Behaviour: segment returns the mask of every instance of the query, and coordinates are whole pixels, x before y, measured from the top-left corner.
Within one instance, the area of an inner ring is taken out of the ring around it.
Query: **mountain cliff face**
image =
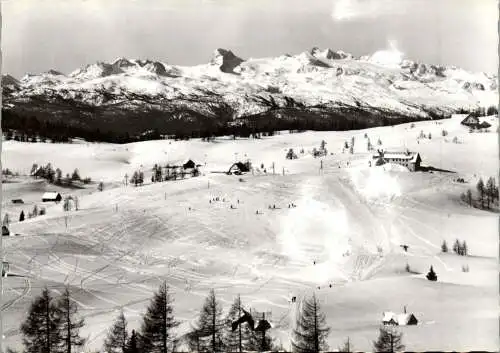
[[[286,117],[286,109],[307,112],[320,109],[322,118],[328,119],[328,114],[353,109],[376,117],[418,119],[427,119],[434,115],[444,116],[460,110],[467,111],[498,105],[497,77],[483,73],[474,74],[458,68],[424,64],[402,59],[402,54],[394,51],[382,51],[358,59],[342,51],[314,49],[295,55],[285,55],[277,57],[243,60],[229,50],[217,49],[208,64],[189,67],[169,65],[161,62],[120,58],[111,63],[100,62],[83,67],[67,75],[52,70],[36,75],[27,75],[18,80],[8,75],[2,77],[4,105],[6,109],[21,110],[36,116],[42,115],[63,118],[67,115],[78,115],[79,124],[87,124],[91,121],[109,120],[113,116],[127,116],[152,111],[165,113],[155,119],[182,119],[195,121],[193,115],[233,120],[280,110],[275,118]]]

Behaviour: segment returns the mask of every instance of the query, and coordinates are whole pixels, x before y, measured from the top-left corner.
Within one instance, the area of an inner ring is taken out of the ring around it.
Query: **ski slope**
[[[150,141],[125,145],[79,143],[70,145],[10,142],[3,142],[2,167],[28,175],[32,163],[51,164],[67,173],[78,167],[80,174],[105,183],[104,192],[98,192],[95,184],[83,189],[54,188],[42,181],[23,176],[3,185],[2,207],[12,217],[11,233],[20,235],[3,238],[7,257],[13,276],[5,280],[4,326],[7,346],[20,347],[19,326],[32,298],[45,286],[60,292],[64,284],[69,284],[86,322],[87,349],[100,349],[107,330],[122,307],[131,328],[137,328],[148,301],[164,278],[175,292],[175,314],[182,323],[178,334],[186,333],[211,287],[227,309],[238,293],[246,305],[260,311],[272,311],[272,333],[287,349],[297,304],[314,291],[320,299],[332,330],[329,339],[330,349],[335,349],[349,336],[356,350],[370,350],[384,311],[400,312],[405,304],[416,316],[420,325],[402,328],[406,350],[494,350],[498,345],[498,214],[469,208],[459,202],[460,193],[475,186],[477,178],[498,175],[497,136],[494,132],[470,134],[460,123],[461,115],[447,120],[354,131],[287,133],[259,140],[219,138],[215,142],[189,141]],[[457,173],[406,172],[397,166],[368,167],[365,132],[376,147],[391,150],[407,148],[420,153],[424,164]],[[156,163],[184,163],[188,158],[203,165],[201,177],[155,184],[149,183],[151,167]],[[16,223],[20,210],[31,211],[34,204],[41,205],[41,194],[48,189],[79,196],[80,211],[63,212],[61,205],[47,205],[47,215]],[[232,162],[249,158],[258,170],[240,177],[211,172],[228,170]],[[467,241],[471,257],[460,257],[439,252],[443,239],[451,247],[456,238]],[[146,172],[145,185],[138,188],[122,184],[124,174],[131,175],[137,168]],[[329,154],[320,161],[309,154],[325,140]],[[438,282],[429,282],[424,278],[431,264],[439,277]],[[342,146],[355,136],[354,154],[342,153]],[[300,158],[286,161],[284,154],[292,147]],[[11,205],[10,198],[24,198],[25,205]],[[498,126],[495,117],[486,117],[495,132]],[[421,130],[433,138],[416,140]],[[455,183],[456,177],[466,178],[466,184]],[[469,265],[470,273],[461,272],[462,265]],[[405,273],[407,262],[415,273]],[[401,244],[409,245],[408,252],[402,251]],[[290,303],[291,296],[297,296],[297,303]],[[440,136],[443,129],[449,131],[446,137]],[[451,143],[456,135],[460,143]],[[383,146],[375,145],[379,137]]]

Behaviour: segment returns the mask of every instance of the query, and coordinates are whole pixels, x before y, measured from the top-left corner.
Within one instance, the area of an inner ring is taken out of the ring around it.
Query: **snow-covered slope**
[[[420,320],[417,326],[400,327],[407,351],[494,351],[498,344],[498,214],[469,207],[460,201],[460,194],[474,188],[479,175],[486,179],[498,173],[498,120],[493,116],[484,118],[492,125],[490,132],[471,133],[461,123],[463,115],[440,121],[427,121],[353,131],[286,133],[260,139],[235,139],[220,137],[211,142],[158,140],[119,145],[94,143],[53,144],[4,141],[1,165],[22,174],[29,173],[32,163],[50,164],[67,174],[78,168],[82,176],[106,183],[102,193],[93,184],[84,189],[62,188],[28,177],[3,185],[2,210],[11,216],[10,231],[20,236],[4,237],[5,255],[13,275],[4,280],[4,322],[5,346],[21,349],[20,325],[32,300],[46,285],[56,293],[68,283],[86,324],[81,333],[87,340],[86,352],[100,349],[107,331],[122,308],[132,330],[138,328],[150,298],[162,280],[167,280],[175,298],[175,316],[181,323],[177,333],[183,336],[197,316],[209,289],[214,288],[226,312],[238,293],[246,307],[271,313],[271,336],[280,340],[285,349],[290,349],[290,337],[301,300],[314,292],[320,300],[331,332],[327,340],[332,352],[349,336],[356,351],[372,351],[384,311],[402,312],[404,305]],[[406,148],[420,153],[424,164],[457,173],[402,172],[397,166],[369,167],[368,138],[374,143],[380,138],[379,148],[395,151]],[[180,164],[189,159],[201,164],[202,177],[153,184],[149,181],[153,164]],[[59,191],[63,196],[78,195],[80,210],[64,212],[61,204],[41,203],[41,195],[46,191]],[[251,159],[256,171],[239,177],[210,171],[226,171],[235,159]],[[467,242],[470,256],[441,253],[440,244],[445,240],[450,248],[456,239]],[[124,174],[130,175],[139,168],[147,174],[143,188],[122,185]],[[20,211],[30,212],[34,205],[47,207],[46,215],[17,222]],[[319,159],[310,154],[324,140],[330,154]],[[431,264],[439,277],[435,283],[424,278]],[[345,142],[355,138],[353,154],[341,152]],[[297,152],[299,159],[289,160],[284,157],[290,147]],[[24,204],[14,204],[9,200],[22,197]],[[433,138],[418,139],[421,131]],[[468,273],[461,271],[464,265],[471,267]],[[290,303],[291,296],[297,296],[297,303]],[[464,178],[467,183],[457,183],[456,178]],[[414,273],[404,271],[407,263]],[[407,253],[399,245],[409,245]]]
[[[341,51],[314,49],[295,55],[285,55],[277,57],[243,60],[228,49],[216,49],[210,63],[191,67],[173,66],[159,61],[118,59],[110,63],[100,62],[83,67],[67,75],[52,70],[38,75],[26,75],[19,81],[5,75],[2,80],[9,84],[9,90],[4,92],[4,99],[13,104],[24,104],[33,96],[60,97],[93,105],[115,105],[124,99],[130,101],[130,94],[140,95],[150,102],[161,104],[166,99],[181,99],[186,96],[206,96],[208,92],[219,97],[234,108],[236,117],[261,112],[267,109],[255,96],[273,97],[279,106],[287,97],[307,106],[321,105],[332,108],[343,106],[370,108],[380,108],[405,116],[426,118],[429,111],[440,112],[448,114],[460,109],[471,110],[480,107],[496,106],[498,101],[497,86],[497,77],[481,73],[470,73],[458,68],[423,64],[403,59],[403,54],[394,50],[380,51],[368,56],[357,58]]]

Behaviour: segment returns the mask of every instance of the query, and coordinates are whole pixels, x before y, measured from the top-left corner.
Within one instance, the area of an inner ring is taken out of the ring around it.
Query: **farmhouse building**
[[[407,167],[411,171],[415,171],[419,170],[421,162],[422,161],[419,153],[407,151],[405,152],[385,152],[379,150],[377,155],[373,155],[373,159],[377,161],[374,163],[378,166],[383,164],[388,163],[398,164]]]
[[[59,202],[62,200],[62,196],[57,192],[47,192],[43,194],[42,198],[42,202]]]
[[[469,114],[466,118],[461,121],[461,124],[470,128],[475,129],[486,129],[492,126],[487,121],[482,121],[481,123],[480,119],[472,114]]]

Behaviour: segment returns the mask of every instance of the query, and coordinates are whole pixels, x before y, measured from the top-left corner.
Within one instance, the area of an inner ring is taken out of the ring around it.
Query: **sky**
[[[396,47],[408,59],[431,64],[443,64],[457,66],[471,71],[498,72],[498,0],[1,0],[2,22],[1,46],[2,50],[2,73],[20,77],[27,73],[38,73],[53,69],[67,74],[80,67],[100,61],[112,61],[119,57],[157,60],[175,65],[192,65],[208,63],[216,47],[229,49],[244,59],[277,56],[285,54],[297,54],[315,47],[346,51],[356,56],[368,55],[391,46]]]

